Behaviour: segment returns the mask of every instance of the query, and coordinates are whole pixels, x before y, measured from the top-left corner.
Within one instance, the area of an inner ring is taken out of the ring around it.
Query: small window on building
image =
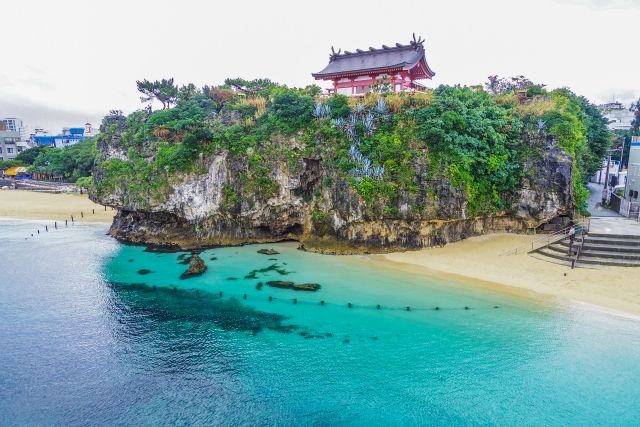
[[[12,154],[14,150],[15,149],[7,147],[7,154]]]

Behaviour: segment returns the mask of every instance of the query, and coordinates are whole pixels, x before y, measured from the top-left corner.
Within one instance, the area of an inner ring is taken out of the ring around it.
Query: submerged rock
[[[189,266],[187,270],[180,276],[181,279],[185,279],[203,274],[207,269],[207,267],[201,257],[197,254],[193,254],[190,259]]]
[[[294,282],[286,281],[269,281],[265,283],[271,287],[281,288],[284,289],[289,289],[297,291],[310,291],[314,292],[319,290],[321,287],[321,285],[313,283],[295,284]]]
[[[270,249],[261,249],[256,252],[262,254],[267,255],[275,255],[279,254],[279,252],[272,248],[268,248]]]
[[[144,275],[152,273],[152,271],[148,269],[140,269],[136,272],[140,275]]]

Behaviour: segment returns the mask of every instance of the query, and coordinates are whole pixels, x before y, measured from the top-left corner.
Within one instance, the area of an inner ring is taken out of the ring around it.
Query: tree
[[[24,164],[20,161],[14,160],[16,159],[13,159],[9,160],[0,160],[0,170],[4,170],[14,166],[24,166]]]
[[[261,79],[247,80],[240,78],[235,78],[231,79],[229,78],[224,81],[225,85],[230,86],[240,92],[250,95],[258,95],[267,96],[272,89],[279,85],[269,79]]]
[[[177,87],[174,83],[174,78],[153,81],[152,82],[148,80],[136,81],[138,91],[145,95],[140,98],[142,102],[151,102],[154,100],[158,100],[162,105],[164,110],[166,109],[176,102],[179,92]]]
[[[203,93],[212,100],[220,107],[224,106],[228,102],[233,99],[235,93],[230,89],[226,89],[218,87],[210,87],[206,84],[203,88]]]
[[[26,165],[30,165],[33,164],[37,157],[42,153],[51,148],[44,146],[36,146],[23,151],[16,156],[15,160],[21,162]]]
[[[311,121],[313,117],[314,104],[312,98],[308,96],[301,96],[292,91],[288,91],[275,97],[274,101],[270,107],[270,111],[281,129],[286,133],[290,133],[300,128]]]
[[[178,101],[188,101],[203,93],[192,83],[187,84],[189,85],[184,85],[179,88],[177,96]]]
[[[70,146],[60,149],[47,149],[40,153],[33,163],[32,170],[54,177],[62,177],[67,180],[71,180],[76,181],[78,178],[91,175],[97,153],[95,140],[91,138]]]
[[[632,127],[633,131],[637,133],[640,129],[640,97],[639,99],[631,104],[631,106],[630,111],[634,112],[634,116],[635,116],[634,120],[632,122]]]
[[[532,95],[544,93],[544,84],[536,84],[523,75],[512,77],[508,79],[500,77],[497,75],[492,75],[488,77],[488,81],[485,85],[485,87],[490,93],[494,95],[522,90],[527,90],[527,95]]]

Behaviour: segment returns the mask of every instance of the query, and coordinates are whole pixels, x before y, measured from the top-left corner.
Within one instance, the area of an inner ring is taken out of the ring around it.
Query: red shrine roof
[[[416,69],[412,71],[416,79],[425,78],[431,78],[436,74],[429,68],[425,57],[424,42],[421,38],[416,40],[415,36],[408,46],[397,43],[393,47],[383,46],[378,49],[371,47],[366,51],[358,49],[354,52],[345,51],[344,53],[332,51],[329,64],[322,70],[311,75],[317,79],[329,79],[364,74],[370,72],[381,72],[381,73]]]

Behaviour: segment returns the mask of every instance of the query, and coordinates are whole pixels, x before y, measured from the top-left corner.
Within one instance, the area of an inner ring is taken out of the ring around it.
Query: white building
[[[19,144],[20,140],[20,136],[19,132],[6,130],[0,130],[0,160],[7,160],[14,159],[18,153],[22,151],[24,147]]]
[[[640,187],[640,136],[634,136],[632,138],[629,156],[629,163],[626,186],[625,193],[625,197],[629,202],[636,203],[639,201]]]
[[[634,113],[627,108],[625,108],[621,102],[613,102],[611,103],[599,105],[598,108],[605,118],[609,120],[608,129],[611,130],[629,130],[632,126],[632,122],[634,119]]]
[[[599,184],[604,184],[607,174],[607,168],[608,160],[604,159],[600,170],[597,172],[590,178],[590,182],[598,183]],[[620,166],[620,161],[612,159],[609,164],[609,172],[608,170],[609,181],[611,181],[611,176],[619,176]]]
[[[15,158],[17,154],[30,147],[25,137],[25,128],[22,119],[16,118],[5,118],[0,120],[0,160],[7,160]]]
[[[95,135],[94,130],[90,123],[86,123],[84,127],[63,128],[61,133],[57,135],[48,135],[46,131],[42,130],[41,131],[31,135],[31,140],[39,146],[46,146],[58,148],[62,148],[76,144],[86,139]]]

